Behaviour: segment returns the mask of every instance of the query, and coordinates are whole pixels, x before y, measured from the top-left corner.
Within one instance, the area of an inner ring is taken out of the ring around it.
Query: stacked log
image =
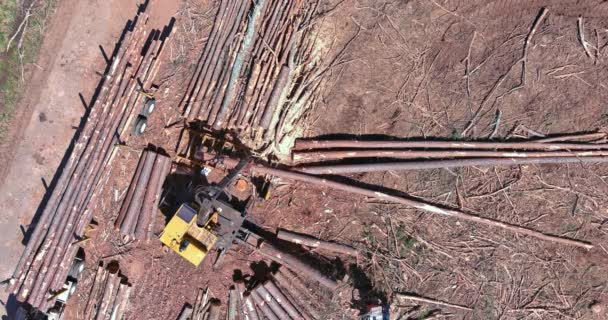
[[[221,0],[219,4],[213,28],[193,74],[181,103],[181,107],[184,111],[184,116],[191,120],[196,119],[206,122],[208,126],[216,130],[227,129],[272,131],[272,124],[276,125],[287,95],[293,89],[290,84],[296,73],[293,63],[294,55],[304,50],[302,40],[310,28],[305,27],[310,21],[317,5],[316,1],[261,0],[257,1]]]
[[[407,141],[389,140],[374,141],[358,140],[297,140],[292,152],[293,162],[309,164],[299,167],[300,171],[312,174],[335,174],[398,170],[407,170],[447,168],[470,166],[488,166],[538,164],[581,163],[597,163],[608,162],[608,143],[566,142],[572,139],[605,139],[607,134],[599,132],[590,134],[561,136],[529,141],[469,141],[411,140]],[[338,161],[352,159],[364,160],[364,163],[342,163]],[[388,158],[401,160],[377,160]]]
[[[310,265],[310,264],[299,257],[292,254],[278,247],[256,234],[251,232],[247,238],[245,243],[262,255],[275,262],[297,271],[298,273],[303,275],[311,280],[315,281],[327,288],[333,290],[337,288],[338,284],[335,280],[327,276],[315,267]]]
[[[83,319],[88,320],[111,320],[119,320],[123,319],[128,307],[131,286],[121,274],[117,265],[110,264],[106,269],[101,264],[98,268],[93,285],[89,294],[85,310]]]
[[[263,282],[258,283],[249,290],[245,286],[242,282],[237,282],[236,286],[240,301],[241,318],[254,320],[261,319],[302,320],[321,319],[319,315],[308,301],[318,301],[320,297],[310,293],[307,289],[303,289],[297,286],[302,286],[306,288],[302,281],[294,275],[289,272],[290,276],[286,276],[282,267],[275,275],[271,275],[269,279]],[[298,285],[294,285],[297,281]]]
[[[158,153],[153,150],[144,150],[141,154],[140,159],[115,222],[115,226],[126,239],[142,239],[149,240],[154,229],[154,222],[156,218],[157,209],[161,194],[161,190],[165,179],[169,173],[171,168],[171,160],[168,156]]]
[[[199,289],[199,291],[194,304],[190,311],[184,312],[180,315],[180,319],[195,320],[217,320],[219,319],[221,303],[216,299],[208,299],[208,289]]]
[[[168,35],[157,30],[148,31],[146,27],[148,17],[145,12],[139,12],[133,21],[129,22],[115,48],[114,53],[98,88],[98,94],[83,118],[82,124],[73,141],[65,166],[58,171],[56,183],[36,225],[13,275],[10,289],[16,296],[18,301],[25,302],[40,310],[44,311],[54,302],[47,298],[62,288],[81,241],[85,236],[84,231],[95,213],[95,208],[91,206],[98,194],[102,174],[110,164],[117,143],[121,141],[130,116],[135,108],[140,107],[143,102],[144,92],[149,91],[159,68],[161,53]]]

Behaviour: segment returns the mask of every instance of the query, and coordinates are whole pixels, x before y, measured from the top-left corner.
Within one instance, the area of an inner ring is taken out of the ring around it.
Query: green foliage
[[[15,28],[17,17],[18,19],[19,11],[17,0],[2,0],[0,3],[0,47],[3,52],[6,47],[7,43],[11,36],[12,32]]]
[[[40,1],[33,8],[26,25],[26,32],[22,41],[21,50],[18,50],[19,40],[19,36],[15,37],[11,43],[9,51],[5,51],[10,39],[14,35],[23,19],[23,13],[19,5],[22,1],[12,0],[0,0],[0,143],[4,138],[9,124],[21,95],[23,85],[22,72],[22,66],[35,62],[43,40],[44,26],[50,14],[54,9],[56,4],[56,0],[48,0]]]
[[[415,249],[415,245],[417,244],[417,240],[413,237],[412,237],[406,232],[404,227],[401,225],[397,226],[395,233],[396,233],[397,242],[400,244],[400,254],[403,255],[407,253],[407,252]]]
[[[417,318],[420,320],[422,320],[426,319],[432,315],[433,311],[432,309],[425,309],[419,314]]]

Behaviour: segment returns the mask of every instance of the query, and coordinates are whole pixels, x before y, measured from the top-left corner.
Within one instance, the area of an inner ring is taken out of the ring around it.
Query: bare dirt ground
[[[606,129],[608,113],[603,104],[607,84],[606,57],[608,4],[601,1],[391,1],[321,1],[320,43],[329,45],[333,56],[346,47],[342,56],[328,72],[328,79],[308,119],[306,137],[336,135],[502,139],[552,133]],[[349,283],[360,289],[358,293],[348,289],[323,309],[328,320],[353,318],[342,310],[371,284],[377,296],[389,299],[393,292],[409,292],[470,307],[472,312],[424,305],[412,317],[462,319],[606,319],[608,247],[606,223],[608,216],[608,166],[576,164],[395,172],[356,175],[348,177],[489,217],[553,234],[591,241],[597,247],[588,252],[428,214],[410,208],[357,197],[350,194],[287,181],[277,181],[270,200],[257,204],[249,218],[270,231],[282,227],[355,245],[365,253],[359,260],[329,257],[325,263],[336,266],[333,276],[349,275]],[[210,286],[212,294],[224,302],[235,270],[252,273],[251,265],[261,258],[242,248],[230,252],[221,271],[212,271],[209,258],[197,269],[156,243],[121,243],[112,224],[137,161],[136,151],[151,143],[172,149],[179,128],[163,128],[180,116],[175,108],[211,25],[214,14],[212,1],[184,1],[181,5],[165,2],[163,25],[171,14],[177,19],[172,42],[159,77],[166,90],[158,100],[158,110],[145,137],[131,141],[116,160],[97,217],[100,226],[86,246],[87,267],[75,298],[68,303],[67,319],[79,319],[98,261],[117,260],[134,287],[128,319],[175,319],[185,302],[193,303],[198,288]],[[543,7],[548,11],[525,50],[526,40]],[[406,310],[413,309],[416,303],[395,302]],[[582,17],[583,31],[576,23]]]

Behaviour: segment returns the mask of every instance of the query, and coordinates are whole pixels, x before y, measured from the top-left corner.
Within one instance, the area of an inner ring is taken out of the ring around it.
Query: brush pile
[[[122,320],[128,308],[131,286],[121,274],[117,264],[110,263],[106,269],[101,264],[98,268],[93,285],[89,294],[85,312],[83,319],[87,320],[94,319],[109,320],[111,319]]]
[[[215,130],[232,130],[243,132],[241,140],[250,140],[255,148],[266,145],[275,138],[281,138],[282,127],[297,120],[303,110],[295,105],[309,99],[313,91],[312,71],[317,69],[311,65],[314,41],[307,37],[311,29],[310,23],[317,6],[317,1],[295,1],[263,0],[255,1],[221,0],[212,29],[181,102],[181,107],[186,118],[190,120],[199,119]]]
[[[111,163],[118,144],[123,138],[135,108],[140,108],[146,92],[151,90],[152,82],[160,67],[160,58],[169,30],[162,32],[158,30],[147,31],[146,26],[148,15],[140,11],[133,21],[129,21],[115,49],[104,76],[101,81],[96,95],[83,119],[72,146],[68,151],[69,157],[64,165],[57,173],[56,182],[29,239],[11,281],[11,291],[16,294],[18,301],[26,302],[35,308],[44,311],[55,302],[49,297],[62,288],[77,251],[82,240],[86,239],[85,230],[96,213],[96,208],[92,206],[106,177],[102,177]]]
[[[168,156],[158,153],[153,150],[144,150],[141,154],[138,165],[130,184],[118,216],[115,222],[115,226],[126,239],[143,239],[148,240],[153,229],[153,225],[156,215],[162,187],[165,179],[171,168],[171,160]]]

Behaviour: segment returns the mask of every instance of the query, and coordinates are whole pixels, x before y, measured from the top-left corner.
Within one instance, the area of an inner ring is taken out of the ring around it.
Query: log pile
[[[126,239],[150,239],[156,215],[162,187],[165,179],[169,173],[171,168],[171,160],[168,156],[158,153],[153,150],[144,150],[141,154],[137,168],[133,176],[115,223],[115,226]]]
[[[215,130],[223,130],[228,129],[248,132],[264,141],[275,138],[275,132],[283,125],[293,101],[308,97],[311,83],[303,81],[304,75],[312,73],[303,66],[305,60],[309,60],[314,44],[305,36],[310,30],[310,22],[317,6],[317,1],[298,1],[264,0],[254,1],[222,0],[219,4],[213,28],[188,85],[181,103],[184,116],[190,120],[199,119]]]
[[[295,255],[288,252],[253,233],[250,233],[246,240],[246,244],[263,256],[277,263],[287,267],[312,280],[331,290],[335,290],[338,285],[337,281],[325,275],[317,268]]]
[[[84,315],[81,319],[88,320],[119,320],[123,319],[125,314],[128,309],[131,286],[121,274],[117,264],[111,264],[105,269],[101,264],[98,268],[93,285],[89,294]]]
[[[221,303],[216,299],[208,299],[209,289],[199,289],[194,305],[191,307],[187,305],[184,307],[181,313],[178,318],[180,320],[218,320],[220,315],[220,311]]]
[[[409,170],[447,168],[470,166],[488,166],[561,163],[597,163],[608,162],[608,143],[578,142],[568,141],[575,139],[605,140],[605,133],[599,133],[560,136],[532,141],[498,142],[488,141],[476,142],[425,140],[411,141],[317,140],[297,140],[291,155],[295,163],[304,163],[298,170],[310,174],[338,174],[398,170]],[[361,160],[362,163],[341,163],[342,160]]]
[[[58,171],[56,185],[50,192],[50,196],[43,209],[38,222],[33,227],[33,231],[11,280],[10,290],[15,293],[18,301],[26,302],[35,308],[44,311],[55,302],[48,297],[62,288],[81,241],[87,236],[83,233],[95,214],[95,205],[101,184],[102,176],[111,162],[118,143],[122,140],[134,108],[141,108],[145,92],[149,92],[160,65],[160,59],[168,33],[146,28],[148,17],[145,12],[139,12],[133,21],[129,22],[117,44],[108,66],[98,88],[98,93],[84,117],[70,149],[68,158],[63,168]]]
[[[301,320],[322,319],[315,305],[310,302],[317,302],[324,298],[323,293],[311,291],[308,287],[300,278],[290,271],[284,268],[280,268],[277,272],[266,280],[248,289],[242,281],[236,283],[237,299],[238,308],[235,308],[235,312],[239,315],[240,319],[255,320],[269,319],[270,320],[287,319]]]

